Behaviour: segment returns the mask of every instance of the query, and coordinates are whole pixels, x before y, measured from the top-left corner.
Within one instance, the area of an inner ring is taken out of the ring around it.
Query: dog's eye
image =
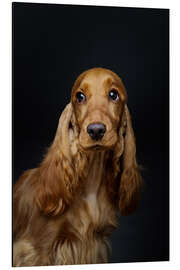
[[[114,101],[118,101],[119,99],[119,94],[117,90],[113,89],[109,92],[109,97]]]
[[[85,95],[81,92],[77,92],[76,95],[76,101],[79,103],[83,103],[86,99]]]

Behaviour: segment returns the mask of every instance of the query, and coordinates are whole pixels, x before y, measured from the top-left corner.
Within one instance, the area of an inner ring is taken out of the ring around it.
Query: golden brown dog
[[[76,80],[72,90],[71,102],[67,105],[60,118],[56,136],[44,159],[39,167],[25,172],[17,182],[14,188],[14,220],[13,229],[14,235],[13,266],[35,266],[46,265],[103,263],[108,262],[108,255],[109,251],[108,236],[117,225],[117,217],[120,209],[121,214],[127,215],[133,212],[137,207],[140,189],[142,184],[141,178],[136,160],[136,145],[129,112],[126,103],[126,91],[121,79],[112,71],[102,68],[93,68],[82,73]]]

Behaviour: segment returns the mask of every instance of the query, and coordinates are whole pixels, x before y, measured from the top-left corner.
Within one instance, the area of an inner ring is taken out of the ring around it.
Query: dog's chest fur
[[[85,185],[84,193],[82,197],[88,209],[90,215],[95,224],[96,222],[97,224],[99,217],[100,219],[100,203],[99,198],[100,194],[102,191],[102,184],[104,176],[104,164],[105,154],[104,152],[100,153],[96,153],[93,157],[89,168],[89,172]]]
[[[89,165],[88,175],[84,182],[84,188],[82,193],[80,197],[77,197],[77,201],[75,200],[74,206],[72,210],[69,214],[69,221],[73,220],[73,215],[78,215],[78,220],[76,217],[76,223],[73,222],[73,226],[78,228],[82,235],[85,234],[91,230],[103,230],[109,227],[116,227],[116,215],[114,210],[111,204],[106,202],[109,200],[106,188],[106,184],[107,178],[105,172],[105,166],[106,152],[97,152],[91,157]]]

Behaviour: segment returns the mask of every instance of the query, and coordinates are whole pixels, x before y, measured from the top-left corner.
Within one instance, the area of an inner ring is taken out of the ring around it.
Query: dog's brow
[[[112,82],[112,84],[118,86],[116,87],[121,87],[121,85],[119,81],[115,79],[113,79]]]
[[[109,77],[106,79],[105,79],[104,83],[106,83],[110,85],[113,83],[113,78]]]
[[[80,86],[80,88],[87,89],[89,86],[90,85],[86,82],[82,82]]]
[[[120,87],[121,86],[119,82],[117,82],[119,81],[114,78],[110,77],[109,77],[103,82],[107,84],[108,84],[109,87],[113,85],[118,86],[116,87]]]
[[[113,78],[110,77],[104,80],[104,85],[106,88],[107,86],[110,91],[110,88],[114,86],[115,87],[119,88],[120,87],[120,83],[118,83],[118,81]]]

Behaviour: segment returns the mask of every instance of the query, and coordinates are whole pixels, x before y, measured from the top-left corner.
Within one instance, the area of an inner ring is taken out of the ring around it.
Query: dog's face
[[[120,126],[125,103],[126,101],[126,93],[125,88],[120,78],[116,74],[109,70],[101,68],[93,68],[81,74],[77,79],[73,87],[71,100],[73,107],[78,127],[79,127],[79,143],[82,148],[86,150],[97,149],[112,148],[116,143],[118,139],[118,131]]]

